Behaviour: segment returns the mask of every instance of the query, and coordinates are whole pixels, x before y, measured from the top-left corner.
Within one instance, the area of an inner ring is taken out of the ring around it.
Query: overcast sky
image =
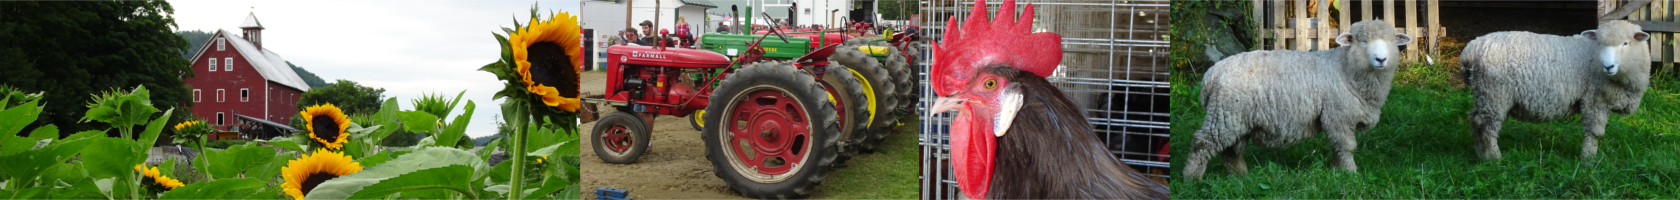
[[[248,14],[254,13],[265,28],[263,32],[263,47],[278,54],[287,60],[314,73],[330,83],[338,79],[346,79],[368,86],[386,89],[385,96],[396,98],[405,110],[412,109],[412,99],[426,93],[444,93],[448,97],[465,90],[463,101],[451,115],[460,115],[467,99],[473,101],[477,107],[467,130],[468,136],[479,137],[495,134],[494,117],[500,114],[499,101],[490,98],[502,86],[493,75],[475,69],[497,60],[500,53],[499,46],[491,33],[501,33],[501,27],[512,27],[515,17],[524,25],[533,2],[539,5],[546,19],[548,11],[578,13],[579,0],[338,0],[170,0],[179,30],[201,30],[212,32],[221,29],[235,32]]]

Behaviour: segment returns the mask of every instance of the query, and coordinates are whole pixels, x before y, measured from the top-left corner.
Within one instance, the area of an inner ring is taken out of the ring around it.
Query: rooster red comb
[[[1015,1],[1005,0],[997,16],[991,23],[987,24],[987,10],[985,0],[977,0],[972,12],[960,29],[946,33],[943,46],[934,41],[933,50],[936,58],[931,69],[931,81],[934,91],[943,97],[957,91],[969,81],[980,67],[995,65],[1004,65],[1013,67],[1045,77],[1049,76],[1057,67],[1062,57],[1061,38],[1058,34],[1045,32],[1031,33],[1033,21],[1033,6],[1028,4],[1023,14],[1023,19],[1017,21],[1015,15]],[[957,27],[957,21],[953,15],[944,27]]]

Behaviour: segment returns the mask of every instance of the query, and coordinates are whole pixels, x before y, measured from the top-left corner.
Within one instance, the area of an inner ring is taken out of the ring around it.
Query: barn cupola
[[[244,21],[239,28],[243,29],[243,38],[246,40],[251,42],[259,51],[262,47],[261,32],[264,28],[257,19],[252,12]]]

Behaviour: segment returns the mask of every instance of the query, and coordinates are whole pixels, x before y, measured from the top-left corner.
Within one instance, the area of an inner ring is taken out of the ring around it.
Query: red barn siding
[[[201,95],[192,112],[219,130],[227,130],[237,122],[235,114],[263,118],[272,122],[289,123],[290,118],[300,110],[295,104],[297,96],[301,96],[302,91],[267,80],[229,43],[219,52],[216,47],[219,39],[227,36],[220,32],[211,39],[193,62],[192,66],[195,76],[184,80],[192,88],[201,91],[194,95]],[[241,102],[240,89],[248,89],[249,96]],[[211,71],[209,67],[211,58],[216,59],[217,70]],[[218,102],[217,89],[225,90],[225,96]],[[216,126],[218,112],[223,113],[221,120],[225,123]],[[227,70],[228,58],[232,59],[232,71]]]

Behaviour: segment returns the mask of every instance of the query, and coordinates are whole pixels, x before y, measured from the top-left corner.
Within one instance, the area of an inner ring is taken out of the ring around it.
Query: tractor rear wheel
[[[864,142],[869,133],[864,131],[869,127],[869,119],[873,113],[868,106],[872,104],[859,79],[854,77],[854,72],[847,67],[840,65],[830,65],[826,68],[826,72],[819,81],[823,86],[828,95],[829,100],[835,104],[837,115],[837,121],[842,125],[839,140],[841,140],[841,153],[837,159],[838,163],[843,163],[858,152],[858,145]],[[813,68],[805,68],[804,72],[814,74]]]
[[[749,198],[803,198],[812,194],[816,186],[826,178],[840,153],[838,141],[841,127],[836,117],[836,107],[828,100],[826,90],[812,75],[784,62],[760,62],[744,66],[723,81],[712,97],[707,109],[702,137],[706,145],[706,156],[714,167],[714,174],[725,181],[732,188]]]
[[[649,149],[650,140],[650,131],[647,124],[641,117],[625,112],[613,112],[605,115],[596,124],[592,131],[592,145],[595,153],[603,162],[617,164],[628,164],[633,163],[644,153]]]
[[[858,75],[860,81],[868,85],[865,92],[870,94],[865,98],[875,102],[867,108],[871,114],[868,119],[868,128],[862,129],[854,135],[852,144],[858,145],[864,151],[872,151],[875,147],[876,142],[869,140],[881,131],[880,127],[890,125],[893,118],[891,114],[904,102],[900,100],[897,85],[888,68],[884,68],[877,59],[859,49],[861,45],[839,47],[834,54],[830,56],[830,60],[846,66]]]

